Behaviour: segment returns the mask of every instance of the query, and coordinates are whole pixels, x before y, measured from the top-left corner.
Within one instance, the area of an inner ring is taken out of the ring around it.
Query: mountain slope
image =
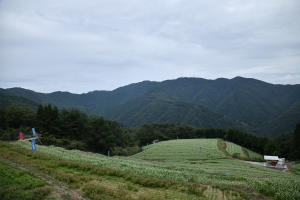
[[[240,128],[244,130],[248,130],[248,127],[243,124],[230,119],[199,104],[193,103],[177,100],[178,101],[164,99],[145,97],[143,100],[142,98],[131,101],[124,104],[117,109],[108,116],[110,118],[115,119],[125,124],[132,126],[138,126],[148,122],[149,123],[175,123],[188,124],[204,128],[226,128],[233,127]]]
[[[257,125],[268,118],[286,110],[294,103],[300,99],[300,85],[290,86],[274,85],[253,79],[249,79],[237,77],[231,80],[225,79],[210,80],[191,78],[181,78],[176,80],[164,81],[159,87],[163,88],[165,92],[165,95],[176,99],[191,102],[198,103],[232,118],[239,119],[240,121],[244,121],[253,125]]]
[[[153,123],[162,123],[167,122],[191,124],[200,127],[216,127],[220,128],[235,127],[260,135],[274,136],[283,132],[290,131],[300,119],[300,85],[274,85],[257,80],[247,78],[238,77],[231,79],[226,79],[222,78],[214,80],[208,80],[200,78],[179,78],[175,80],[168,80],[161,82],[144,81],[140,83],[136,83],[125,86],[112,91],[95,91],[84,94],[73,94],[66,92],[56,92],[48,94],[38,93],[20,88],[4,89],[0,89],[0,93],[24,97],[39,103],[46,104],[50,103],[61,108],[75,108],[90,114],[94,113],[113,120],[117,120],[129,126],[139,126],[146,122]]]
[[[284,112],[266,121],[261,127],[260,133],[265,136],[273,136],[278,134],[276,133],[282,133],[294,130],[295,124],[298,122],[300,122],[300,113],[299,115],[300,107],[300,101],[297,101],[297,102]],[[287,129],[287,127],[292,127],[289,129]]]
[[[0,107],[6,108],[7,107],[11,105],[14,105],[22,107],[27,107],[33,110],[36,110],[39,104],[37,102],[27,99],[23,97],[12,96],[3,94],[4,93],[0,93]]]
[[[100,115],[104,115],[114,108],[126,101],[144,93],[150,88],[154,87],[158,83],[149,81],[142,81],[144,82],[129,85],[122,87],[112,91],[93,91],[88,93],[82,94],[74,94],[67,92],[62,92],[60,91],[47,94],[35,92],[34,91],[21,88],[0,89],[0,93],[16,96],[20,96],[34,101],[39,103],[46,104],[50,104],[55,105],[60,108],[75,108],[90,114],[95,113]]]
[[[162,96],[167,96],[171,99],[176,100],[182,100],[203,105],[208,108],[223,115],[247,124],[251,127],[251,132],[258,134],[261,134],[261,127],[263,123],[274,118],[290,109],[294,113],[293,116],[287,114],[285,117],[290,123],[281,125],[284,128],[275,130],[270,134],[263,133],[269,135],[275,135],[280,133],[284,130],[292,130],[299,119],[300,121],[300,110],[293,109],[294,104],[300,103],[300,85],[274,85],[253,79],[248,79],[240,77],[235,78],[230,80],[226,79],[209,80],[192,78],[182,78],[175,80],[164,81],[159,86],[160,90],[153,90],[151,95]]]

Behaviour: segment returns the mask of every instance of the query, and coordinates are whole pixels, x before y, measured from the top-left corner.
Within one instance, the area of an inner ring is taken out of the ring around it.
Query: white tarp
[[[281,165],[285,165],[285,158],[280,158],[277,164]]]
[[[269,156],[265,155],[264,158],[264,160],[271,160],[272,161],[277,160],[278,161],[279,160],[278,156]]]

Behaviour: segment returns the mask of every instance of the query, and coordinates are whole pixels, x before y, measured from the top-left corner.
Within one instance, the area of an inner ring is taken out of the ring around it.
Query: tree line
[[[126,127],[118,122],[106,119],[100,116],[93,114],[89,116],[87,114],[76,109],[64,109],[60,110],[55,106],[40,104],[36,112],[28,108],[20,107],[14,105],[4,108],[0,108],[0,140],[7,140],[5,141],[17,140],[20,132],[31,135],[31,128],[34,127],[38,133],[42,134],[42,143],[45,145],[52,145],[64,147],[68,149],[76,149],[106,154],[108,150],[113,155],[130,155],[141,151],[141,146],[149,145],[155,140],[163,141],[167,140],[176,139],[211,138],[218,138],[235,143],[258,153],[266,155],[277,155],[289,159],[296,159],[300,160],[300,123],[297,123],[294,131],[280,135],[276,138],[269,138],[261,137],[232,128],[226,130],[213,128],[203,129],[189,125],[168,123],[162,124],[152,124],[146,123],[139,127]]]
[[[42,143],[45,145],[53,145],[67,148],[68,149],[76,149],[100,153],[104,153],[115,148],[119,150],[123,148],[123,152],[116,152],[120,154],[134,153],[136,152],[125,152],[128,151],[136,151],[138,150],[136,141],[133,134],[130,133],[125,129],[116,121],[107,120],[100,116],[94,115],[89,116],[85,113],[75,109],[66,109],[58,110],[57,106],[52,107],[49,103],[49,105],[39,105],[37,111],[35,112],[30,109],[16,106],[10,106],[4,109],[0,107],[0,140],[10,141],[19,139],[19,131],[26,135],[32,135],[31,128],[35,127],[36,132],[42,135]]]

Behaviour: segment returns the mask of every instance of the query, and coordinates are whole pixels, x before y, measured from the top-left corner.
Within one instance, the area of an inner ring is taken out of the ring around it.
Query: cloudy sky
[[[242,77],[254,78],[275,84],[300,84],[300,0],[294,0],[200,0],[42,0],[0,0],[0,88],[21,87],[39,92],[48,93],[56,91],[67,91],[80,94],[95,90],[112,90],[119,87],[145,80],[160,81],[182,77],[199,77],[207,79]]]

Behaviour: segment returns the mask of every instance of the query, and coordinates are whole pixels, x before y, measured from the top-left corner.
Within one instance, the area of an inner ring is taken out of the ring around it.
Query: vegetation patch
[[[151,159],[143,158],[143,160],[154,162],[164,162],[164,159]]]
[[[38,151],[34,152],[30,150],[30,144],[26,142],[20,142],[10,144],[1,142],[0,147],[0,156],[13,161],[13,162],[25,164],[68,184],[74,189],[83,191],[83,185],[90,184],[99,185],[115,191],[116,196],[123,192],[129,195],[133,199],[146,198],[151,198],[153,194],[157,199],[166,199],[166,196],[171,199],[178,196],[178,199],[196,199],[207,198],[204,193],[200,198],[202,188],[209,185],[214,188],[227,186],[228,188],[220,189],[223,196],[229,199],[235,198],[242,199],[252,198],[258,194],[272,198],[283,199],[292,199],[287,197],[289,195],[296,199],[300,197],[300,179],[298,175],[293,175],[259,167],[253,167],[252,165],[239,160],[231,159],[227,159],[223,152],[218,149],[218,140],[214,139],[197,139],[189,140],[185,140],[175,140],[159,143],[145,147],[145,151],[139,153],[131,157],[109,157],[98,154],[91,154],[86,152],[70,150],[66,150],[62,148],[38,146]],[[231,189],[236,187],[250,188],[250,192],[246,194],[241,190]],[[164,162],[149,162],[148,159],[164,159]],[[115,198],[109,194],[103,193],[108,198]],[[127,186],[128,184],[134,185],[134,189]],[[198,165],[189,163],[191,162],[202,163]],[[218,189],[212,191],[219,193]],[[166,191],[171,195],[165,195]],[[202,147],[201,152],[198,146]],[[39,162],[36,162],[38,157]],[[194,184],[198,185],[196,188]]]
[[[16,169],[11,166],[4,163],[0,161],[0,195],[0,199],[22,199],[27,200],[25,199],[39,200],[43,199],[51,193],[51,187],[48,186],[46,182],[36,177],[31,173],[26,172]]]
[[[300,175],[300,164],[296,164],[292,166],[290,170],[291,172],[295,174]]]
[[[227,148],[225,141],[221,140],[218,140],[217,146],[218,144],[218,149],[224,153],[227,157],[231,157],[229,153],[226,151],[226,146]]]

